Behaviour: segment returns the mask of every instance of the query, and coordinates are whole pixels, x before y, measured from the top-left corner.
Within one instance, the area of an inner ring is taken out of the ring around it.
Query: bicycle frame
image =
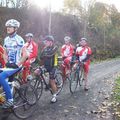
[[[45,85],[45,89],[50,91],[51,94],[53,94],[53,92],[50,85],[49,84],[48,82],[47,84],[47,77],[49,80],[48,76],[46,77],[45,77],[47,72],[45,68],[40,66],[39,65],[38,69],[35,70],[36,78],[32,80],[35,81],[34,86],[34,87],[36,91],[39,90],[40,90],[38,94],[39,94],[38,97],[39,95],[41,96],[37,98],[39,99],[41,97],[43,89],[43,85]],[[58,95],[62,89],[63,85],[63,79],[61,79],[62,76],[59,70],[58,72],[56,69],[55,74],[55,82],[57,86],[58,90],[57,89],[56,95]],[[39,86],[41,87],[38,87]]]

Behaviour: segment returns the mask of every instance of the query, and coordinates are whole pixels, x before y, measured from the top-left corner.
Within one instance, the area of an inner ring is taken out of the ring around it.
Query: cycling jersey
[[[5,67],[5,62],[3,57],[4,51],[3,47],[0,45],[0,65],[1,63],[0,67]]]
[[[23,63],[24,69],[22,72],[22,76],[23,80],[24,83],[28,81],[26,81],[27,79],[27,77],[30,73],[30,67],[31,63],[33,63],[35,61],[38,54],[38,46],[32,39],[31,42],[26,42],[24,46],[26,51],[28,55],[28,59]]]
[[[21,48],[23,47],[24,43],[24,42],[23,38],[16,34],[12,35],[14,36],[9,36],[5,38],[4,43],[4,47],[6,50],[8,58],[8,62],[11,63],[18,63],[21,57]]]
[[[54,46],[50,47],[44,48],[41,54],[41,58],[42,58],[45,60],[43,61],[45,66],[47,67],[48,66],[53,67],[58,65],[58,58],[56,57],[58,57],[57,53],[58,47],[56,46]]]
[[[48,73],[49,71],[50,79],[53,80],[55,79],[55,74],[54,76],[55,72],[55,66],[59,65],[58,64],[58,56],[57,52],[58,48],[57,46],[52,46],[50,47],[44,48],[41,54],[41,58],[43,61],[44,65],[47,70]]]
[[[74,46],[70,44],[68,45],[63,45],[61,49],[62,58],[63,57],[68,57],[72,56],[74,50]]]
[[[28,59],[35,58],[37,57],[38,53],[38,45],[32,40],[30,43],[26,42],[24,46],[25,48],[26,46],[26,50],[29,57]]]
[[[79,60],[81,61],[85,61],[83,60],[89,61],[91,59],[87,59],[86,58],[87,58],[87,56],[92,54],[91,48],[87,46],[84,47],[80,46],[82,47],[78,47],[76,50],[76,55],[79,56]]]
[[[85,72],[88,73],[89,71],[90,60],[90,56],[92,53],[92,51],[90,47],[86,46],[84,47],[78,47],[76,50],[76,56],[80,57],[79,58],[79,61],[84,62],[84,66],[83,67]]]

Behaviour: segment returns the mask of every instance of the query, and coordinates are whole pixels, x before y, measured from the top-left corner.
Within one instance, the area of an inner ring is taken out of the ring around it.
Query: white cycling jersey
[[[18,63],[20,59],[21,55],[21,50],[24,44],[24,42],[23,38],[16,34],[15,35],[11,37],[11,36],[6,37],[4,40],[4,45],[3,45],[7,52],[8,58],[8,62],[11,63]]]

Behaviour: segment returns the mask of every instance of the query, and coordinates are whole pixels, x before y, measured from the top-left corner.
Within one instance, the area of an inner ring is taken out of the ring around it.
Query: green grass
[[[113,98],[116,102],[120,102],[120,77],[115,80],[115,85],[113,91],[114,95],[113,93]]]
[[[113,89],[112,101],[112,103],[113,101],[112,108],[114,115],[115,120],[120,120],[120,77],[115,80],[115,85]]]

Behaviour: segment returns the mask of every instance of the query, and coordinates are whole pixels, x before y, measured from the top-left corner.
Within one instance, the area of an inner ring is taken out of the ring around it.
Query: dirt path
[[[68,86],[69,82],[67,81],[61,93],[58,97],[58,102],[54,104],[50,104],[50,102],[49,102],[51,98],[50,93],[44,91],[44,95],[43,95],[41,100],[39,101],[39,105],[37,106],[37,110],[33,113],[32,117],[27,120],[113,120],[112,115],[109,111],[108,107],[106,106],[110,106],[108,104],[109,98],[111,94],[112,88],[114,84],[114,81],[117,76],[120,72],[120,59],[118,59],[116,60],[107,61],[100,63],[96,63],[98,64],[91,65],[91,67],[89,75],[89,82],[90,90],[87,92],[84,91],[82,87],[78,88],[78,89],[74,95],[71,95],[69,91],[69,87]],[[12,115],[10,115],[7,120],[18,120]]]

